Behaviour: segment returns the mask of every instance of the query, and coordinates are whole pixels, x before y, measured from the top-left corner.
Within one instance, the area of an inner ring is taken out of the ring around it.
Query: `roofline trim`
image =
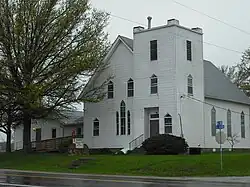
[[[205,98],[217,100],[229,102],[240,104],[250,106],[250,103],[237,102],[237,101],[222,99],[218,98],[213,96],[205,95]]]

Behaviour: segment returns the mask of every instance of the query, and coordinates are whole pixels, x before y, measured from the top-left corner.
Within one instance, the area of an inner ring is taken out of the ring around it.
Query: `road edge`
[[[9,172],[9,173],[13,172],[24,173],[22,174],[28,173],[39,174],[56,175],[60,176],[61,175],[65,176],[92,177],[99,177],[103,178],[108,177],[116,179],[124,179],[143,180],[153,180],[172,181],[179,181],[184,182],[182,181],[191,182],[195,182],[218,183],[228,183],[233,184],[231,183],[242,184],[250,184],[250,177],[246,176],[238,177],[239,176],[221,177],[167,177],[147,176],[137,176],[121,175],[117,175],[97,174],[88,174],[70,173],[54,172],[36,171],[24,170],[4,169],[0,169],[0,172]]]

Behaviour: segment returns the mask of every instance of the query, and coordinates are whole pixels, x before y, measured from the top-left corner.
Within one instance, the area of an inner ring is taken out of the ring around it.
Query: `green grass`
[[[42,154],[24,155],[20,153],[14,153],[10,154],[0,154],[0,168],[43,171],[62,172],[85,173],[108,174],[142,175],[163,176],[173,177],[174,176],[250,176],[250,161],[249,163],[250,153],[226,153],[223,158],[224,169],[222,173],[220,170],[220,154],[207,154],[195,156],[188,155],[184,156],[149,156],[139,155],[117,156],[90,156],[96,158],[96,159],[82,165],[80,168],[72,170],[68,169],[68,167],[72,160],[79,158],[79,156],[71,156],[55,154]]]

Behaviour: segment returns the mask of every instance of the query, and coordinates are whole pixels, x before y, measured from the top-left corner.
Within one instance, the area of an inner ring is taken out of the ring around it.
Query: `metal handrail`
[[[138,147],[143,143],[144,139],[144,134],[141,135],[129,142],[129,149],[132,150]]]

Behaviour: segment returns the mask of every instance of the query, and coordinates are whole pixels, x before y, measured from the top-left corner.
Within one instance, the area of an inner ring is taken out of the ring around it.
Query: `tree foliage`
[[[95,98],[102,99],[104,95],[102,91],[104,83],[97,87],[93,88],[87,92],[81,98],[77,97],[84,85],[81,80],[84,76],[92,76],[95,71],[100,71],[106,67],[102,60],[106,54],[109,46],[107,35],[104,30],[108,23],[108,15],[104,12],[93,9],[88,0],[2,0],[0,3],[0,53],[1,57],[0,62],[0,95],[7,97],[10,92],[13,96],[13,103],[18,106],[18,110],[22,113],[24,126],[24,148],[28,150],[30,139],[30,133],[31,119],[45,117],[53,111],[72,108],[73,104],[91,98],[90,92],[93,96],[93,90],[100,90],[95,93]]]
[[[223,65],[219,67],[218,67],[221,71],[221,72],[225,74],[225,76],[229,78],[229,80],[235,84],[236,84],[238,88],[242,90],[249,98],[250,96],[250,83],[249,85],[250,77],[250,49],[247,49],[243,54],[240,62],[234,66],[231,66]]]

